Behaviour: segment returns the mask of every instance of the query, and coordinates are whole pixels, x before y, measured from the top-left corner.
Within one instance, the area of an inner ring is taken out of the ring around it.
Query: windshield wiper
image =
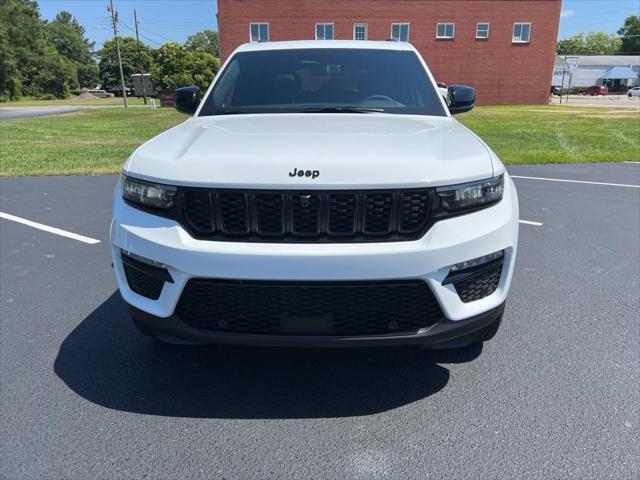
[[[245,114],[256,113],[254,112],[235,110],[230,110],[228,111],[223,111],[212,113],[207,115],[211,116],[226,115],[232,115]]]
[[[384,112],[384,108],[355,107],[357,106],[335,106],[333,107],[327,107],[309,108],[300,110],[300,112],[305,113],[365,113]]]

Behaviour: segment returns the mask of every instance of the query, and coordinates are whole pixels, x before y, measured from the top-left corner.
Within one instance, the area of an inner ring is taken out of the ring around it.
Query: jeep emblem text
[[[313,179],[317,178],[319,175],[319,170],[306,170],[294,168],[292,172],[289,172],[289,176],[292,177],[304,177],[302,176],[311,177]]]

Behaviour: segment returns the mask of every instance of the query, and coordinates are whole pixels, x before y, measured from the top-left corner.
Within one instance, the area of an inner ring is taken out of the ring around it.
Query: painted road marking
[[[608,186],[625,187],[634,188],[640,188],[640,185],[624,184],[613,183],[597,182],[577,180],[573,180],[552,178],[537,177],[521,176],[511,175],[512,178],[521,179],[541,180],[545,181],[560,182],[574,183],[585,184],[597,185]]]
[[[640,164],[640,161],[625,161],[622,163],[633,164]]]
[[[100,240],[95,239],[57,228],[49,226],[26,219],[6,213],[0,211],[0,218],[13,221],[19,223],[57,235],[73,239],[88,244],[95,244],[100,243]]]
[[[519,220],[519,223],[528,225],[537,226],[543,226],[543,223],[539,222],[524,220]]]

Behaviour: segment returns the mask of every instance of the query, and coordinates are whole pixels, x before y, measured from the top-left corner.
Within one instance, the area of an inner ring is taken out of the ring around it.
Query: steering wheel
[[[383,100],[391,102],[395,102],[395,100],[385,95],[377,94],[369,96],[362,100],[364,102],[372,100]]]

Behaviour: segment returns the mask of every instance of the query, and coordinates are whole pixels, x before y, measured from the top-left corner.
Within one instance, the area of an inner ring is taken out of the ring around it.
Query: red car
[[[583,92],[583,95],[589,95],[596,96],[601,95],[606,96],[608,93],[608,88],[605,86],[589,86],[591,87],[587,87]]]

